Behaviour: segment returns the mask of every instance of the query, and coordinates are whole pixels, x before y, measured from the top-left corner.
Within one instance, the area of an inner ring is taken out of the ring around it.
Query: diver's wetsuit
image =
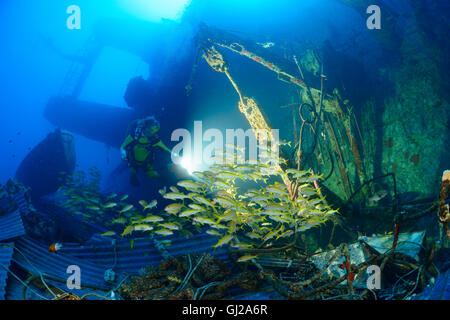
[[[137,185],[140,183],[137,179],[137,171],[141,168],[144,170],[146,175],[150,178],[158,177],[159,175],[154,169],[152,164],[153,158],[153,150],[158,147],[170,153],[171,151],[162,142],[157,135],[153,135],[149,138],[142,136],[137,140],[129,134],[120,148],[121,152],[127,157],[124,160],[128,161],[130,168],[130,180],[133,185]]]

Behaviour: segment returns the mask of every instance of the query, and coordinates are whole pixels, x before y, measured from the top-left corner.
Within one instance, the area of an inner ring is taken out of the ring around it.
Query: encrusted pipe
[[[439,219],[442,224],[445,233],[448,239],[450,239],[450,231],[448,225],[450,221],[450,214],[449,205],[445,203],[446,198],[447,199],[450,189],[450,170],[445,170],[443,173],[440,191],[440,198],[439,215]]]

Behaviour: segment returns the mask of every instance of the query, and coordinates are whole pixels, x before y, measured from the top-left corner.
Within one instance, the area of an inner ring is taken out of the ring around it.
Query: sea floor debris
[[[241,272],[236,274],[232,274],[230,269],[221,261],[210,254],[198,255],[191,255],[187,255],[174,258],[169,258],[161,262],[158,267],[148,267],[142,270],[141,275],[133,277],[120,286],[119,293],[126,299],[151,300],[166,299],[170,300],[179,299],[198,300],[202,299],[205,300],[227,298],[228,290],[233,286],[238,287],[246,291],[255,291],[260,285],[261,280],[253,272]]]

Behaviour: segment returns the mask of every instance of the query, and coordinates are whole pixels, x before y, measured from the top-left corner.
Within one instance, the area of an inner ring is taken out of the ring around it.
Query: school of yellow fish
[[[269,158],[265,161],[253,164],[247,164],[239,158],[239,150],[235,150],[231,158],[217,156],[218,162],[205,171],[193,173],[194,180],[181,180],[174,186],[158,191],[165,198],[174,202],[155,212],[158,204],[157,199],[150,202],[143,200],[139,201],[141,208],[136,208],[131,204],[126,204],[127,195],[120,197],[115,194],[108,196],[105,203],[100,202],[98,197],[86,198],[72,192],[72,196],[69,200],[69,205],[82,203],[87,205],[84,212],[102,212],[112,209],[120,215],[110,222],[114,225],[123,225],[122,237],[128,236],[135,232],[147,232],[163,236],[173,235],[175,231],[181,236],[189,237],[195,232],[205,231],[210,235],[218,238],[215,248],[228,244],[235,249],[261,248],[287,241],[297,233],[325,223],[336,211],[328,206],[319,189],[314,186],[314,182],[320,180],[320,176],[315,175],[310,171],[289,169],[284,172],[298,187],[297,197],[292,197],[286,185],[281,182],[282,171],[272,164],[274,159]],[[257,255],[244,255],[237,260],[241,262],[252,260]],[[102,236],[115,236],[117,232],[107,231]],[[82,210],[75,210],[81,214]]]

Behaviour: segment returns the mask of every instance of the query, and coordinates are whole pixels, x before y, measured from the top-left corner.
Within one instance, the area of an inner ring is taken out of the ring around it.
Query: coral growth
[[[384,146],[389,148],[393,147],[393,140],[391,136],[388,140],[386,140],[385,139]]]
[[[410,159],[410,163],[411,162],[416,166],[418,165],[419,161],[419,154],[417,154],[413,155]]]
[[[449,205],[445,203],[445,199],[446,200],[450,191],[450,170],[447,170],[443,172],[442,181],[440,191],[440,200],[439,215],[439,219],[440,221],[443,225],[444,230],[448,239],[450,239],[450,231],[448,225],[450,221],[450,214]]]
[[[142,271],[140,276],[133,277],[121,286],[119,290],[122,298],[136,300],[163,299],[175,300],[184,299],[219,299],[227,296],[227,290],[233,286],[237,286],[246,291],[253,291],[257,289],[260,281],[255,274],[248,272],[244,272],[237,274],[231,276],[231,272],[223,262],[209,254],[201,255],[181,256],[164,260],[158,267],[147,267]],[[209,288],[214,289],[206,293]]]

